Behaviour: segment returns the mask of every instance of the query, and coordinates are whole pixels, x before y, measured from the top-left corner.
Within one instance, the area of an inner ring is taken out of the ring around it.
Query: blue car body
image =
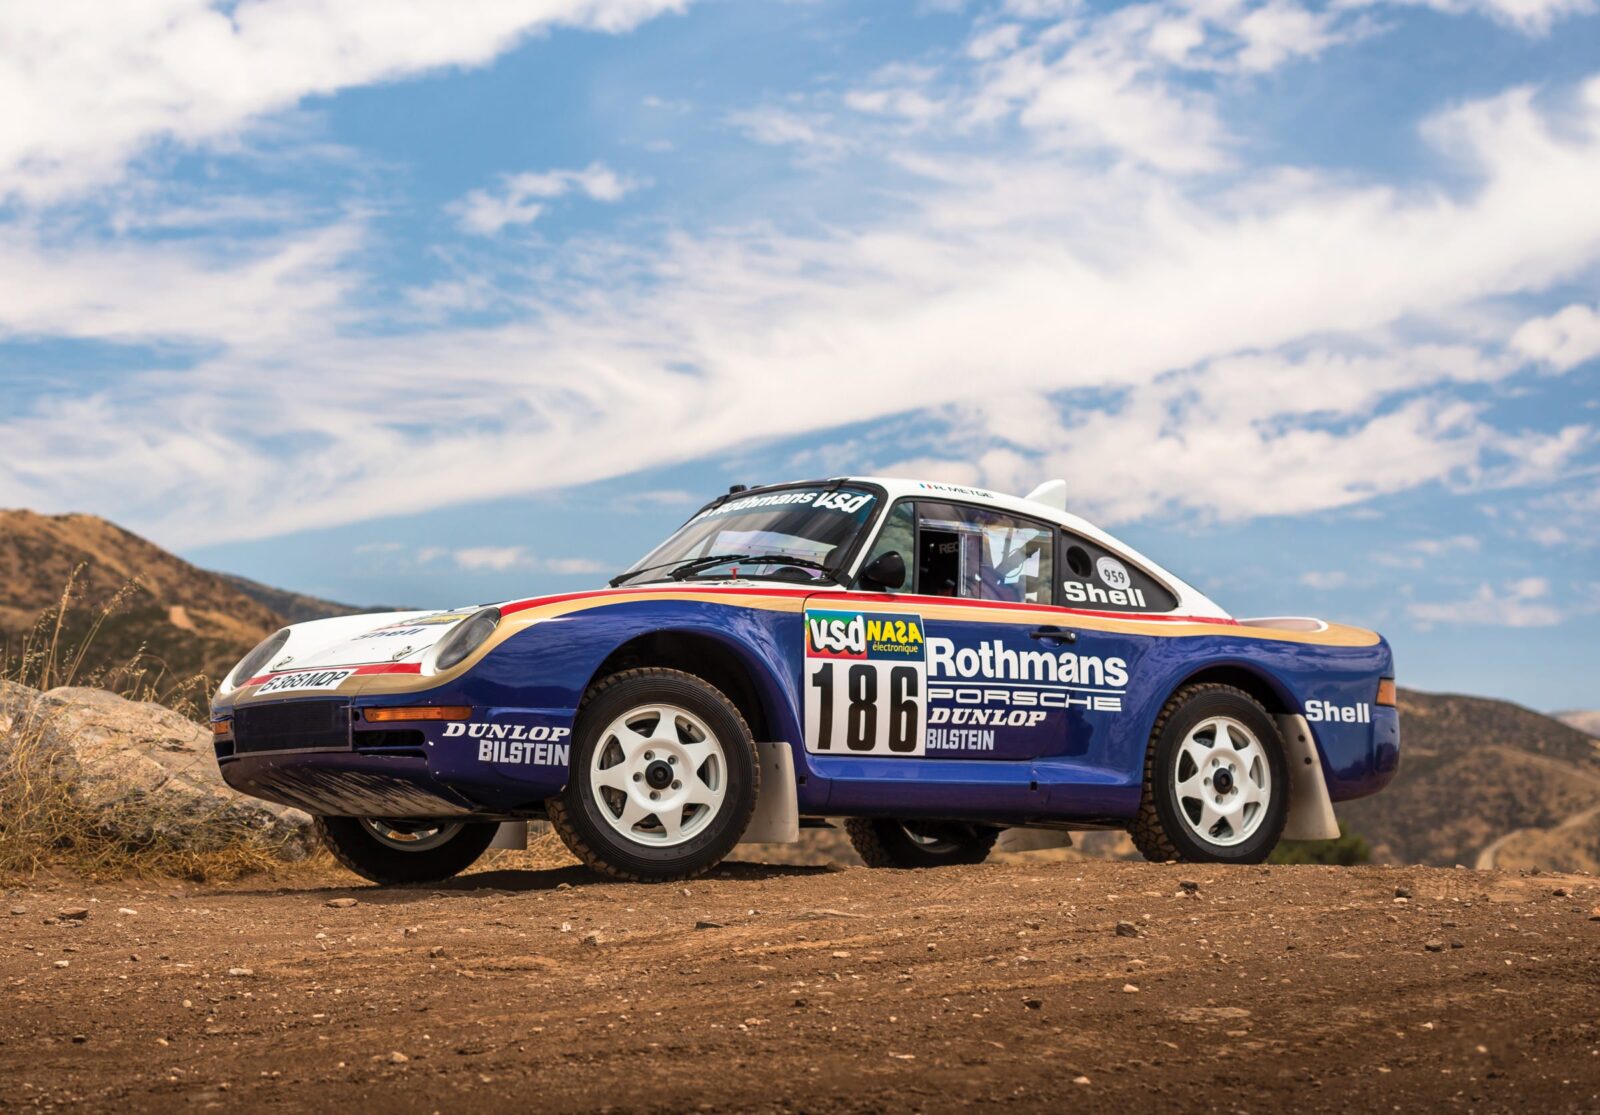
[[[1308,620],[1236,621],[1132,551],[1120,550],[1178,587],[1179,602],[1209,605],[1159,614],[790,584],[728,576],[702,583],[666,581],[500,604],[495,635],[452,671],[426,672],[427,639],[468,613],[433,613],[321,621],[301,644],[337,636],[339,653],[305,656],[224,690],[213,702],[219,764],[228,783],[246,793],[334,816],[533,818],[567,785],[583,699],[599,678],[628,665],[667,662],[713,681],[741,709],[757,741],[786,743],[793,753],[794,804],[800,815],[980,819],[998,824],[1119,825],[1137,813],[1150,733],[1165,702],[1189,681],[1221,681],[1249,692],[1288,730],[1309,734],[1304,764],[1293,776],[1329,803],[1372,794],[1394,777],[1400,752],[1397,711],[1379,700],[1379,684],[1395,676],[1390,646],[1373,632]],[[416,708],[452,710],[450,720],[407,720]],[[1024,503],[983,493],[1004,507]]]

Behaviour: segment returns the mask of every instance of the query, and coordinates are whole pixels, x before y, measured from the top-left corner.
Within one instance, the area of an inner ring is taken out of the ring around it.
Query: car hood
[[[265,672],[275,673],[305,669],[366,665],[421,660],[423,655],[461,622],[479,609],[475,606],[447,611],[391,612],[312,621],[291,626],[289,640],[282,652],[269,663]]]

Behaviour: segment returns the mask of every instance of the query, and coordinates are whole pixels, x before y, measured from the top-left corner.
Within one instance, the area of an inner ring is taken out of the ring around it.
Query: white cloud
[[[1600,313],[1590,306],[1575,303],[1566,307],[1555,314],[1530,320],[1518,329],[1511,339],[1512,346],[1530,359],[1546,363],[1558,371],[1565,371],[1600,356]]]
[[[1407,614],[1422,625],[1459,624],[1486,627],[1500,626],[1517,628],[1553,626],[1562,622],[1569,615],[1566,611],[1548,602],[1549,584],[1544,578],[1529,577],[1498,587],[1482,583],[1471,596],[1453,601],[1432,603],[1416,602],[1407,605]]]
[[[545,571],[560,575],[583,575],[596,574],[606,571],[608,567],[597,560],[586,558],[553,558],[542,561],[541,566]]]
[[[459,569],[478,573],[503,573],[518,570],[537,571],[560,575],[591,575],[606,571],[610,567],[594,559],[582,557],[542,558],[532,554],[525,545],[464,547],[452,550],[435,547],[425,548],[417,552],[415,560],[418,565],[428,564],[448,556]]]
[[[26,226],[0,226],[0,335],[29,334],[118,339],[221,340],[239,344],[264,342],[310,331],[324,336],[349,316],[343,304],[355,281],[345,266],[347,257],[361,245],[362,229],[352,223],[238,243],[223,239],[198,250],[186,243],[58,242]]]
[[[529,565],[529,557],[525,548],[520,546],[501,547],[473,547],[457,549],[453,555],[455,563],[462,569],[479,572],[486,571],[502,572]]]
[[[1481,546],[1481,541],[1477,536],[1464,534],[1439,538],[1421,539],[1408,543],[1408,548],[1428,557],[1435,557],[1458,552],[1477,552]]]
[[[131,159],[157,140],[194,145],[233,137],[264,116],[295,107],[306,98],[446,67],[482,65],[529,34],[560,26],[620,33],[662,13],[683,11],[690,0],[272,0],[247,0],[229,5],[211,0],[147,0],[107,4],[98,0],[0,4],[0,192],[42,201],[113,179]]]
[[[1428,7],[1439,12],[1452,15],[1478,14],[1531,36],[1544,36],[1557,22],[1569,18],[1593,13],[1598,9],[1595,0],[1342,0],[1351,7],[1380,3]]]
[[[1449,184],[1401,188],[1349,174],[1258,168],[1192,186],[1186,172],[1145,161],[1077,162],[1055,152],[967,158],[905,139],[877,152],[903,189],[893,213],[806,236],[766,227],[680,230],[655,243],[585,243],[535,277],[463,248],[460,272],[493,285],[504,324],[386,331],[363,314],[355,262],[366,231],[358,217],[270,242],[240,263],[217,240],[110,249],[44,247],[24,234],[0,281],[3,328],[196,344],[194,357],[0,417],[0,504],[103,508],[172,544],[254,536],[582,483],[751,445],[929,409],[977,434],[950,446],[897,450],[923,472],[1020,489],[1048,471],[1075,478],[1094,512],[1118,519],[1175,512],[1227,518],[1324,510],[1427,484],[1530,484],[1561,474],[1594,437],[1579,423],[1553,434],[1501,429],[1455,388],[1502,379],[1519,365],[1478,322],[1485,305],[1583,275],[1600,256],[1600,78],[1583,85],[1555,119],[1524,89],[1464,105],[1429,121],[1424,138],[1454,163]],[[434,289],[440,314],[484,288]],[[1013,125],[1033,102],[1021,96],[998,110]],[[1441,338],[1432,345],[1397,340],[1420,331]],[[1471,318],[1474,332],[1461,339],[1448,323]],[[1171,34],[1162,50],[1192,54]]]
[[[816,159],[834,158],[844,153],[849,145],[841,137],[827,130],[829,122],[825,116],[807,115],[774,105],[730,113],[727,121],[754,141],[767,146],[792,146],[800,150],[805,157]]]
[[[1345,585],[1348,581],[1348,575],[1342,571],[1310,571],[1300,576],[1300,582],[1316,590],[1325,591],[1336,589]]]
[[[1055,21],[1030,36],[1016,23],[981,29],[968,44],[968,56],[984,62],[966,111],[969,120],[988,121],[1015,111],[1019,122],[1050,146],[1067,151],[1108,151],[1118,157],[1177,173],[1210,172],[1231,164],[1234,142],[1205,83],[1187,79],[1202,76],[1262,74],[1319,54],[1362,33],[1361,24],[1336,9],[1315,10],[1291,0],[1201,2],[1169,0],[1120,7],[1094,19],[1079,4],[1011,6],[1010,11],[1019,18]],[[880,88],[875,103],[896,105],[893,93]],[[918,90],[906,87],[900,96],[912,97]]]
[[[496,189],[472,191],[452,207],[464,229],[482,235],[493,235],[507,226],[531,223],[543,213],[546,202],[576,193],[595,201],[615,203],[639,187],[639,183],[619,175],[602,163],[594,163],[582,169],[531,172],[502,176]]]

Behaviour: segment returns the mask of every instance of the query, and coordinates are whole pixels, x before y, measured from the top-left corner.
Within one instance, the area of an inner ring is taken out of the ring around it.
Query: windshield
[[[615,584],[695,577],[728,578],[736,568],[738,577],[766,577],[803,582],[830,580],[871,517],[878,501],[873,493],[852,488],[819,487],[786,489],[737,497],[705,510],[616,579]]]

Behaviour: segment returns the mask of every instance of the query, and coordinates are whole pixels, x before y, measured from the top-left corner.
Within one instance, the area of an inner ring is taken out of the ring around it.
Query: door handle
[[[1029,632],[1029,637],[1038,640],[1050,642],[1062,642],[1070,644],[1077,642],[1077,632],[1049,625],[1045,625],[1035,629]]]

